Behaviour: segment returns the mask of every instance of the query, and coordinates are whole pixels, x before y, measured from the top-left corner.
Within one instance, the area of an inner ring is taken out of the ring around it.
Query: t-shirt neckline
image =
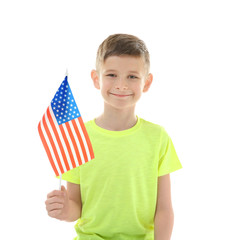
[[[96,130],[105,134],[111,135],[114,136],[119,136],[131,134],[140,128],[141,123],[141,119],[137,116],[137,120],[136,124],[132,127],[128,129],[119,131],[114,131],[105,129],[101,127],[96,124],[95,119],[92,120],[92,127]]]

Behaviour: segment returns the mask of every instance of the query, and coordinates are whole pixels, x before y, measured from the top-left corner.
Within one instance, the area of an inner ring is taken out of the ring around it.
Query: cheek
[[[132,89],[134,89],[134,91],[138,92],[142,91],[143,87],[142,81],[141,83],[136,83],[131,85]]]
[[[101,89],[106,90],[110,89],[112,87],[113,83],[112,81],[101,81],[100,84]]]

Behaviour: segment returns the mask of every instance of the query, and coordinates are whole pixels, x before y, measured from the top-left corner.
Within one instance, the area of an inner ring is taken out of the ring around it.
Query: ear
[[[150,73],[149,73],[146,79],[145,84],[143,90],[143,92],[147,92],[149,89],[153,80],[153,75]]]
[[[96,70],[92,70],[91,73],[91,77],[93,81],[93,83],[95,87],[95,88],[100,89],[99,78],[98,72]]]

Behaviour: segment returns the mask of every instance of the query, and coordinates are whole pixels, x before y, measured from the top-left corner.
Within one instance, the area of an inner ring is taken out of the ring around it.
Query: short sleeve
[[[158,169],[158,176],[162,176],[170,173],[182,168],[182,166],[179,160],[174,147],[173,143],[171,139],[163,127],[162,126],[162,130],[160,148],[159,160]]]
[[[76,184],[80,184],[80,167],[78,167],[73,169],[69,171],[68,171],[63,174],[62,175],[62,179],[68,182],[74,183]]]

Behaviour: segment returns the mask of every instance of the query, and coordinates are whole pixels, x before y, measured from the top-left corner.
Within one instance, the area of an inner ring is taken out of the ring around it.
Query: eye
[[[106,76],[112,77],[116,77],[116,75],[114,74],[109,74]]]
[[[131,79],[134,79],[139,78],[133,75],[129,75],[130,80]]]

